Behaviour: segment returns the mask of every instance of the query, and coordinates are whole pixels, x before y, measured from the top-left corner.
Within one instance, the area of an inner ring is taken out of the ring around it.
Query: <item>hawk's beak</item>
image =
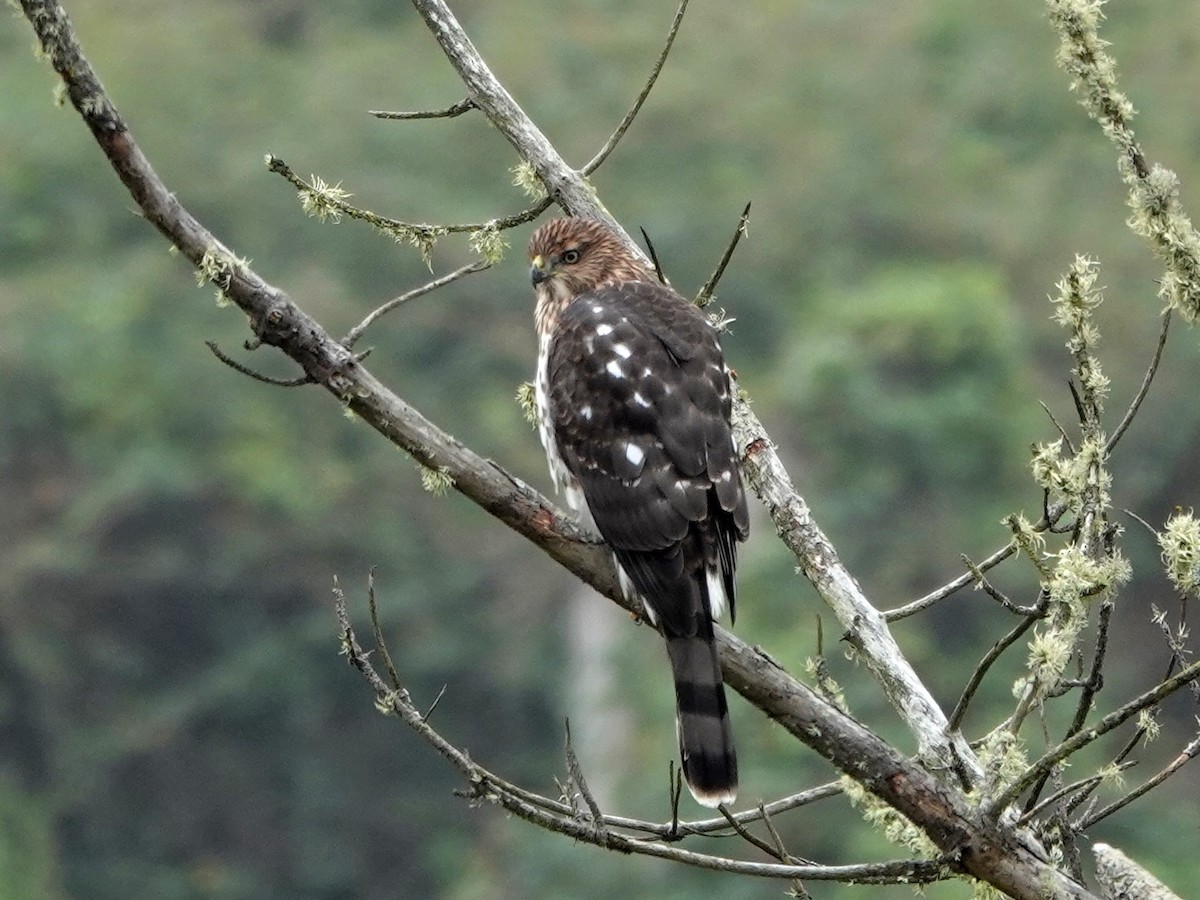
[[[532,284],[535,287],[550,277],[549,273],[545,268],[545,264],[542,256],[538,255],[532,259],[531,263],[530,276]]]

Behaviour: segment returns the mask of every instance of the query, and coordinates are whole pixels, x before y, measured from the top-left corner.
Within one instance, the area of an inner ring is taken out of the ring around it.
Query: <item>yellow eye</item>
[[[567,249],[562,255],[561,260],[566,264],[574,264],[578,262],[580,257],[580,252],[576,249]]]

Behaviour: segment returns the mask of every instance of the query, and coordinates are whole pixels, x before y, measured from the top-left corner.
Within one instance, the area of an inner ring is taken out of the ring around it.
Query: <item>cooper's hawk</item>
[[[697,802],[712,807],[735,799],[737,766],[712,624],[726,606],[733,617],[736,544],[748,536],[748,512],[731,429],[731,372],[724,362],[716,331],[695,306],[658,279],[603,222],[582,218],[558,218],[537,229],[529,246],[539,348],[536,388],[541,437],[556,486],[576,512],[592,522],[613,551],[623,590],[641,597],[649,617],[665,637],[675,683],[678,735],[684,775]]]

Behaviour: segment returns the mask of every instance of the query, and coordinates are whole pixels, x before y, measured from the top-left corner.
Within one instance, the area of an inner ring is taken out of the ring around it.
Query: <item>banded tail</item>
[[[677,707],[677,729],[684,777],[698,804],[713,808],[735,800],[738,785],[737,762],[721,672],[712,632],[712,625],[706,614],[696,617],[701,626],[699,635],[667,635],[666,642],[674,679]]]

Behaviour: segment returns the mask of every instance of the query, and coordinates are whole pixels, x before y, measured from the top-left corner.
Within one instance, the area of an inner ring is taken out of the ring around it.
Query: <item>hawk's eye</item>
[[[567,249],[562,255],[561,259],[566,264],[574,264],[578,262],[580,258],[580,253],[578,249]]]

